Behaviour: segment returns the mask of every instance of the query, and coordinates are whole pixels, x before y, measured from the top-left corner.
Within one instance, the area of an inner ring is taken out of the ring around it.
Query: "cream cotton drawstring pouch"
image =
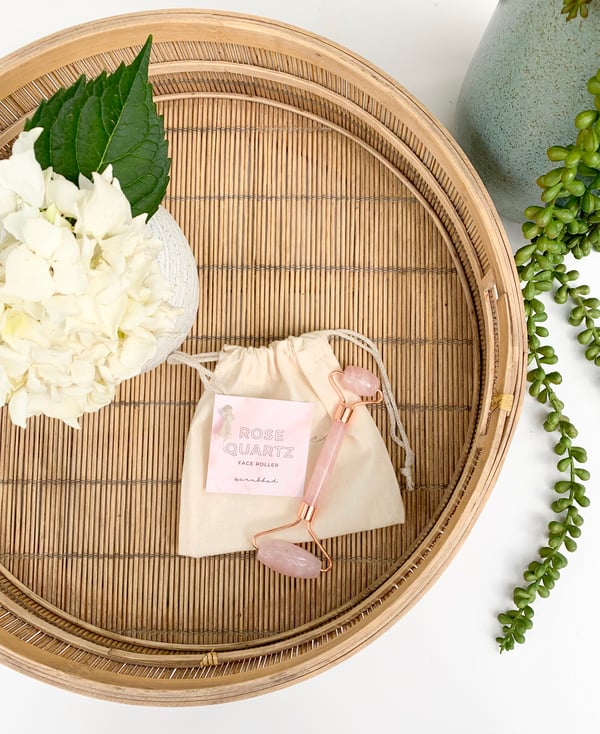
[[[355,332],[342,330],[318,331],[290,337],[259,348],[227,345],[218,353],[192,355],[176,352],[169,359],[170,364],[186,364],[196,369],[205,388],[195,410],[186,442],[181,485],[178,553],[185,556],[200,557],[252,549],[252,538],[256,532],[294,521],[300,501],[299,497],[235,494],[207,491],[206,484],[213,420],[215,394],[309,403],[313,406],[306,475],[308,479],[333,419],[339,400],[329,381],[330,373],[341,368],[328,340],[336,336],[346,339],[364,348],[375,359],[390,420],[392,438],[404,452],[403,474],[407,488],[412,488],[412,453],[394,399],[382,359],[374,343]],[[404,522],[404,508],[398,481],[383,439],[366,406],[360,406],[352,417],[333,471],[323,492],[313,524],[316,534],[323,539]],[[304,528],[298,526],[278,533],[278,537],[294,543],[310,540]],[[212,372],[206,365],[217,362]]]

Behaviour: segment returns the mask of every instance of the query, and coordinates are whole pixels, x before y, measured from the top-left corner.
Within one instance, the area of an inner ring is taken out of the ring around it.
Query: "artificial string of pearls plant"
[[[591,504],[585,488],[591,474],[584,466],[587,456],[584,448],[576,444],[577,430],[564,411],[564,405],[555,392],[563,377],[553,367],[559,361],[554,348],[547,343],[549,332],[544,322],[548,319],[543,294],[552,294],[555,301],[569,309],[568,322],[577,329],[577,339],[584,349],[585,358],[600,368],[600,299],[590,297],[590,287],[579,283],[578,271],[566,269],[565,259],[571,254],[577,261],[600,249],[600,69],[587,83],[588,92],[594,96],[595,109],[584,110],[575,117],[575,126],[578,131],[575,143],[565,146],[553,146],[547,150],[548,159],[559,165],[538,179],[542,204],[525,209],[526,221],[522,231],[529,243],[516,252],[515,259],[522,289],[528,336],[529,393],[548,409],[543,428],[558,437],[553,449],[558,456],[557,469],[561,476],[554,484],[555,498],[551,505],[555,517],[549,522],[546,543],[523,574],[524,585],[515,588],[513,594],[514,608],[498,616],[503,632],[497,639],[501,651],[512,650],[516,643],[524,643],[526,632],[533,626],[533,603],[537,597],[548,597],[568,559],[563,551],[575,552],[584,520],[579,510]]]

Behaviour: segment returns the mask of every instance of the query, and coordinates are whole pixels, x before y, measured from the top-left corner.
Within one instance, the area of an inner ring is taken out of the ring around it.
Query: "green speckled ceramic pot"
[[[587,20],[579,18],[567,22],[561,13],[562,0],[500,0],[467,72],[457,105],[455,136],[479,172],[500,213],[513,220],[522,221],[524,208],[539,203],[541,191],[534,181],[552,166],[545,155],[550,145],[571,143],[575,138],[574,117],[579,111],[594,105],[586,89],[586,81],[600,68],[600,0],[593,0]]]

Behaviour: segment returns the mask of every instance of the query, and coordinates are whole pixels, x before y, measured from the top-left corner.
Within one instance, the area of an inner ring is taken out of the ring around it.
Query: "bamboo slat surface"
[[[6,409],[0,409],[0,659],[27,673],[87,694],[134,702],[170,705],[224,701],[284,686],[340,661],[400,617],[440,574],[474,522],[500,468],[521,403],[525,352],[520,297],[509,249],[486,192],[446,132],[397,84],[347,51],[304,32],[264,20],[204,11],[163,11],[97,22],[52,36],[0,62],[0,152],[5,155],[28,114],[46,96],[84,72],[89,76],[132,59],[150,32],[154,38],[151,77],[170,143],[172,180],[164,203],[187,235],[198,265],[202,293],[197,323],[182,348],[191,353],[218,350],[227,342],[255,346],[313,329],[350,328],[372,337],[383,353],[416,459],[414,493],[404,493],[406,524],[326,541],[335,563],[332,572],[310,583],[281,577],[256,562],[251,552],[195,560],[176,555],[179,485],[186,433],[202,386],[191,370],[166,365],[121,385],[113,405],[83,420],[80,432],[40,417],[24,431],[11,426]],[[398,470],[403,460],[388,437],[384,410],[374,414]],[[368,365],[352,345],[334,345],[341,361]]]

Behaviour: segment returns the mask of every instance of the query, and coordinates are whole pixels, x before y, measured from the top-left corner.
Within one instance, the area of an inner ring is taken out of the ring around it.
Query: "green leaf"
[[[577,339],[580,344],[585,345],[589,345],[592,341],[594,337],[594,330],[592,327],[581,332],[577,335]]]
[[[543,425],[544,429],[547,431],[554,431],[558,427],[560,420],[560,415],[557,411],[553,411],[549,413],[549,414],[546,420]],[[568,458],[567,461],[571,461]]]
[[[574,525],[578,527],[582,526],[584,523],[584,519],[575,508],[572,508],[572,511],[569,516]]]
[[[566,497],[557,500],[552,503],[551,506],[554,512],[559,513],[564,512],[568,508],[571,503],[570,499]]]
[[[523,247],[518,250],[515,255],[515,262],[517,266],[525,264],[529,260],[536,250],[536,244],[531,244]]]
[[[93,172],[101,173],[110,165],[131,205],[133,216],[144,213],[150,217],[157,209],[164,196],[169,179],[170,162],[162,117],[158,115],[152,96],[152,88],[148,81],[148,68],[152,40],[150,36],[138,55],[130,65],[121,64],[117,70],[109,75],[104,73],[90,82],[82,75],[71,88],[58,91],[52,98],[42,103],[25,126],[27,130],[42,126],[43,132],[36,142],[36,156],[42,168],[50,167],[76,184],[80,174],[90,179]]]
[[[43,169],[50,167],[51,163],[50,136],[50,130],[61,108],[65,105],[74,97],[81,93],[81,90],[85,83],[84,77],[80,77],[73,85],[66,89],[61,89],[49,99],[41,102],[33,118],[25,123],[25,129],[30,129],[37,126],[44,128],[44,133],[40,136],[36,142],[35,149],[36,157],[38,161]]]
[[[575,460],[581,463],[585,463],[587,460],[587,452],[581,447],[575,446],[571,448],[571,454]]]
[[[567,566],[568,561],[566,557],[559,552],[555,552],[551,560],[552,564],[555,569],[561,569]]]

